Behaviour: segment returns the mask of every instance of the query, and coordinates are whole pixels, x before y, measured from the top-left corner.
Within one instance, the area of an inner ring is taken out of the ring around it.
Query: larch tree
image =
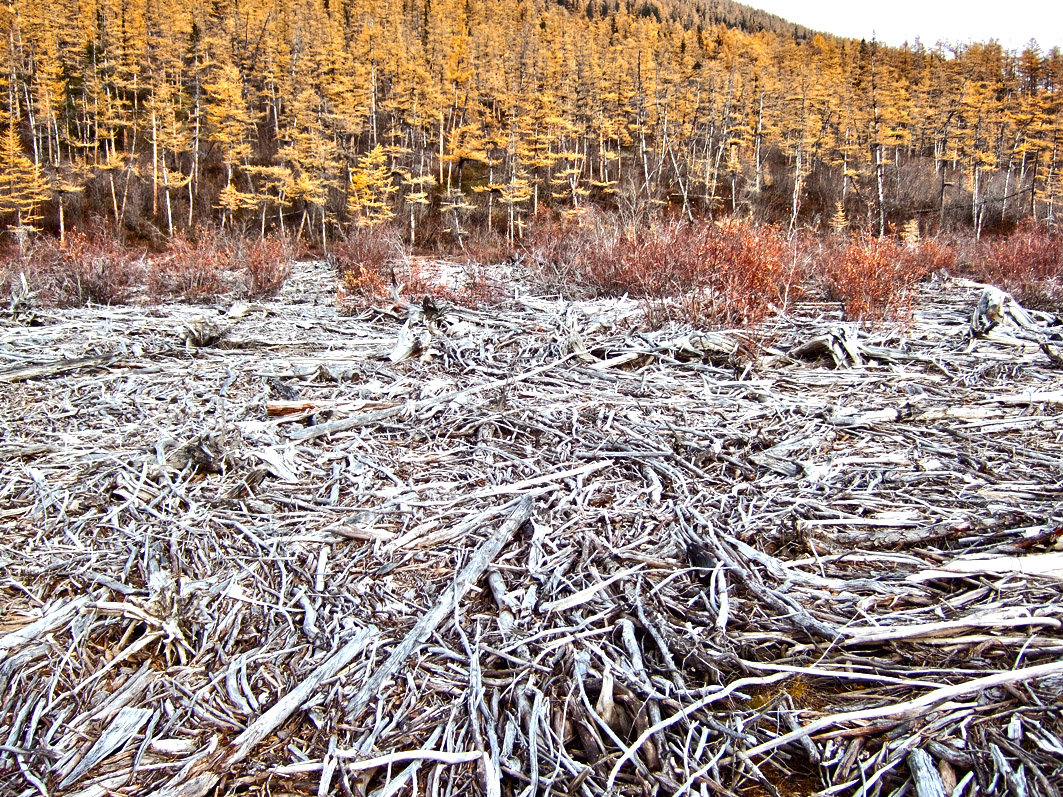
[[[8,229],[13,232],[19,242],[20,248],[24,247],[28,233],[34,231],[34,223],[40,220],[40,206],[51,198],[50,187],[41,167],[25,154],[14,120],[6,111],[0,114],[0,217],[9,220]]]
[[[252,118],[245,101],[245,91],[241,74],[234,65],[226,63],[217,67],[211,77],[205,84],[207,138],[221,150],[225,173],[225,183],[218,195],[218,207],[222,212],[221,227],[224,228],[227,220],[232,221],[243,211],[255,209],[258,205],[252,185],[248,181],[243,187],[234,182],[234,174],[239,167],[247,166],[252,150],[251,141],[254,130]]]
[[[386,153],[382,145],[378,145],[361,158],[355,168],[351,171],[347,205],[349,214],[358,226],[374,226],[391,220],[396,215],[392,203],[392,197],[399,188],[393,183]]]

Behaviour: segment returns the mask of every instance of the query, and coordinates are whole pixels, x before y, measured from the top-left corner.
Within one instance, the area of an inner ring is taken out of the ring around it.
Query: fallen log
[[[386,681],[396,673],[405,661],[419,649],[443,620],[452,614],[456,605],[479,578],[517,531],[531,516],[534,505],[533,497],[527,496],[520,500],[507,520],[470,557],[466,565],[457,575],[452,585],[445,590],[431,610],[420,619],[384,662],[364,684],[345,709],[348,719],[353,722],[378,693]]]
[[[376,634],[376,628],[366,628],[359,631],[342,647],[327,659],[294,689],[258,718],[230,743],[216,752],[194,761],[191,765],[172,778],[166,785],[152,793],[151,797],[204,797],[231,767],[244,760],[254,748],[304,704],[322,684],[335,676],[359,654]]]
[[[66,359],[27,365],[22,365],[0,370],[0,383],[10,383],[35,379],[41,379],[82,370],[106,367],[117,359],[117,355],[113,354]]]

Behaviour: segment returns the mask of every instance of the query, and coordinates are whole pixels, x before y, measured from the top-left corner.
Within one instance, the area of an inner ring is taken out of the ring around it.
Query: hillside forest
[[[117,240],[159,247],[177,237],[224,233],[250,240],[278,236],[324,250],[360,229],[385,228],[407,248],[459,251],[477,234],[516,245],[544,218],[555,224],[607,212],[629,233],[662,219],[769,224],[782,231],[857,231],[867,235],[997,234],[1021,223],[1053,222],[1063,195],[1063,53],[1031,44],[1018,54],[995,44],[896,48],[819,34],[722,0],[12,0],[0,7],[4,39],[0,77],[0,221],[21,249],[44,233],[65,244],[72,230],[107,228]]]

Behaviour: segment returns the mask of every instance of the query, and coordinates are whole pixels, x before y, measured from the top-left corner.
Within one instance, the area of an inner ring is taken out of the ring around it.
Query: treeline
[[[978,231],[1024,219],[1053,219],[1063,191],[1063,55],[1057,50],[1010,53],[991,43],[950,50],[900,49],[821,36],[722,0],[308,0],[14,0],[0,8],[3,61],[0,78],[0,220],[23,235],[35,227],[60,234],[103,216],[126,236],[155,241],[204,225],[256,234],[280,232],[324,244],[344,229],[392,220],[413,245],[458,243],[470,229],[490,230],[515,239],[542,209],[569,214],[589,204],[613,208],[632,226],[667,211],[690,218],[737,214],[794,228],[858,227],[875,235],[915,224],[923,232],[968,226]]]

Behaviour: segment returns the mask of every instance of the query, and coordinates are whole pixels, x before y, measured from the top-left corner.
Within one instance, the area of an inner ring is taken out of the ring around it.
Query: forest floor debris
[[[869,331],[841,320],[835,304],[804,303],[762,325],[755,336],[671,326],[644,333],[635,301],[569,302],[519,293],[491,310],[404,304],[350,315],[335,305],[335,277],[323,264],[300,264],[277,298],[236,306],[96,307],[35,312],[32,324],[0,320],[0,792],[13,795],[398,794],[857,794],[1058,795],[1063,776],[1063,382],[1049,325],[1034,335],[970,327],[982,286],[938,279],[924,286],[912,322]]]

